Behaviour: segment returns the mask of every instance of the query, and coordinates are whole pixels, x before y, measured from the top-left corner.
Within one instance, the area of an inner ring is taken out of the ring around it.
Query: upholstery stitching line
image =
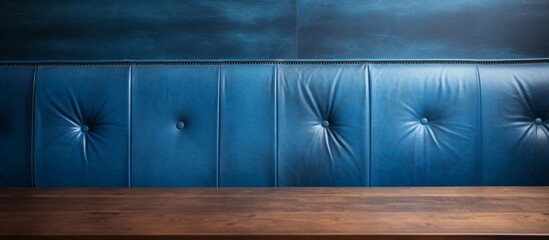
[[[220,187],[220,135],[220,127],[221,121],[220,123],[221,113],[221,80],[222,82],[221,75],[221,71],[222,65],[218,65],[217,88],[217,132],[216,137],[217,137],[216,166],[216,187]]]
[[[128,86],[129,90],[128,95],[128,111],[129,109],[128,116],[128,127],[129,125],[128,134],[128,188],[132,188],[132,160],[133,162],[132,153],[132,143],[132,115],[133,111],[132,107],[133,87],[133,65],[130,65],[128,71],[129,69],[128,76]]]
[[[35,110],[36,96],[35,98],[36,90],[36,79],[38,67],[34,67],[33,72],[33,79],[32,94],[32,98],[31,119],[31,149],[30,153],[31,155],[30,164],[31,170],[30,168],[31,174],[31,187],[34,188],[36,187],[35,180],[35,169],[34,171],[35,162],[34,149],[35,133],[34,128],[35,130]]]
[[[484,167],[483,150],[483,117],[482,104],[483,106],[482,99],[482,82],[480,76],[480,72],[479,67],[480,66],[476,65],[477,76],[478,86],[478,91],[477,91],[479,99],[479,114],[480,142],[479,152],[480,158],[480,177],[479,182],[480,180],[480,185],[483,185],[483,171]]]
[[[275,66],[274,87],[275,95],[274,93],[275,100],[274,105],[275,103],[275,120],[274,118],[275,124],[275,175],[275,187],[279,187],[278,166],[278,107],[279,77],[279,72],[278,70],[279,66],[277,63]]]
[[[371,187],[372,185],[372,146],[371,148],[372,142],[372,115],[371,111],[372,111],[371,105],[372,102],[371,97],[372,99],[371,92],[371,83],[370,66],[368,63],[366,66],[366,74],[367,80],[366,78],[368,90],[368,98],[367,96],[368,102],[368,108],[367,113],[369,113],[368,120],[368,141],[369,139],[368,146],[368,186]]]
[[[120,65],[198,65],[226,65],[265,64],[271,64],[300,65],[304,64],[309,65],[326,65],[349,64],[435,64],[464,64],[487,65],[512,64],[549,63],[549,59],[523,59],[521,60],[332,60],[320,60],[316,61],[306,60],[286,60],[278,61],[264,60],[252,61],[248,60],[240,61],[236,60],[220,61],[197,60],[183,61],[178,60],[165,62],[161,61],[116,61],[94,62],[81,61],[69,62],[64,61],[42,62],[1,62],[0,66],[97,66]]]

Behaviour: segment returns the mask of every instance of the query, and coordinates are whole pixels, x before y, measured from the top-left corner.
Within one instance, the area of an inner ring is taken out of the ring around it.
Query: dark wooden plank
[[[0,189],[0,239],[29,237],[94,239],[104,237],[134,239],[138,238],[185,239],[223,238],[230,239],[260,237],[264,239],[328,239],[332,238],[349,239],[406,239],[410,238],[433,239],[514,239],[519,237],[536,238],[549,238],[549,187],[454,187],[450,188],[246,188],[146,189],[142,188],[124,189]]]

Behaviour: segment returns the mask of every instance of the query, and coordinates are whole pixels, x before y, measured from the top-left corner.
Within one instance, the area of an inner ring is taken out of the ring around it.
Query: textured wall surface
[[[29,60],[111,60],[134,59],[372,59],[430,59],[453,58],[483,59],[524,58],[549,58],[549,1],[543,0],[293,0],[194,0],[184,1],[162,0],[151,1],[141,0],[106,0],[84,1],[36,0],[18,1],[0,0],[0,61]]]

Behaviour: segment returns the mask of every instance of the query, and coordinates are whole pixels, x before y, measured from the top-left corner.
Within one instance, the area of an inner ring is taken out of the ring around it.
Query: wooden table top
[[[364,239],[401,239],[410,238],[433,239],[492,239],[502,237],[512,239],[519,237],[534,238],[549,238],[549,187],[452,187],[448,188],[186,188],[146,189],[142,188],[110,189],[0,189],[0,239],[37,237],[90,239],[108,237],[115,239],[152,239],[156,237],[164,239],[222,239],[255,239],[259,237],[266,239]]]

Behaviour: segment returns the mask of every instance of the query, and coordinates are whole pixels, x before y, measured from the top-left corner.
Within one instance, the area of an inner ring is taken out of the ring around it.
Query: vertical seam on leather
[[[216,187],[220,187],[220,121],[221,115],[220,117],[221,103],[221,91],[220,93],[221,87],[220,89],[221,83],[221,69],[222,65],[218,66],[217,87],[217,132],[216,136],[217,140],[216,159]]]
[[[477,92],[479,100],[479,125],[480,145],[479,149],[480,161],[480,169],[479,173],[480,173],[479,183],[481,186],[484,185],[483,174],[484,163],[483,154],[483,124],[482,97],[482,90],[480,74],[479,66],[480,65],[476,64],[477,78],[478,88]]]
[[[371,187],[372,175],[372,168],[371,164],[372,160],[371,155],[372,157],[372,147],[371,149],[372,141],[372,116],[371,112],[372,108],[371,107],[372,103],[371,96],[371,83],[370,68],[370,64],[366,64],[366,74],[367,80],[366,78],[367,83],[366,85],[368,88],[368,97],[366,98],[368,101],[368,111],[367,109],[368,117],[368,169],[368,187]]]
[[[299,58],[299,53],[300,55],[299,48],[299,19],[298,12],[299,14],[298,7],[299,1],[295,0],[297,1],[294,1],[294,10],[295,12],[294,16],[295,16],[294,20],[295,32],[295,56],[298,60]]]
[[[275,65],[274,82],[274,91],[275,103],[274,101],[275,107],[275,114],[274,118],[275,124],[274,123],[275,137],[275,171],[274,175],[275,179],[275,187],[279,187],[278,180],[278,88],[279,84],[278,77],[278,69],[279,65],[277,64]]]
[[[128,170],[127,168],[128,174],[128,187],[131,188],[132,181],[132,137],[131,139],[132,133],[132,99],[133,93],[132,95],[133,87],[133,65],[129,65],[128,82],[128,115]]]
[[[33,74],[32,90],[32,94],[31,121],[31,151],[30,156],[31,154],[30,163],[31,183],[31,187],[34,188],[36,187],[35,181],[34,158],[35,158],[34,153],[34,148],[35,130],[34,132],[35,126],[35,102],[36,96],[35,98],[36,92],[36,79],[38,67],[34,67]]]

